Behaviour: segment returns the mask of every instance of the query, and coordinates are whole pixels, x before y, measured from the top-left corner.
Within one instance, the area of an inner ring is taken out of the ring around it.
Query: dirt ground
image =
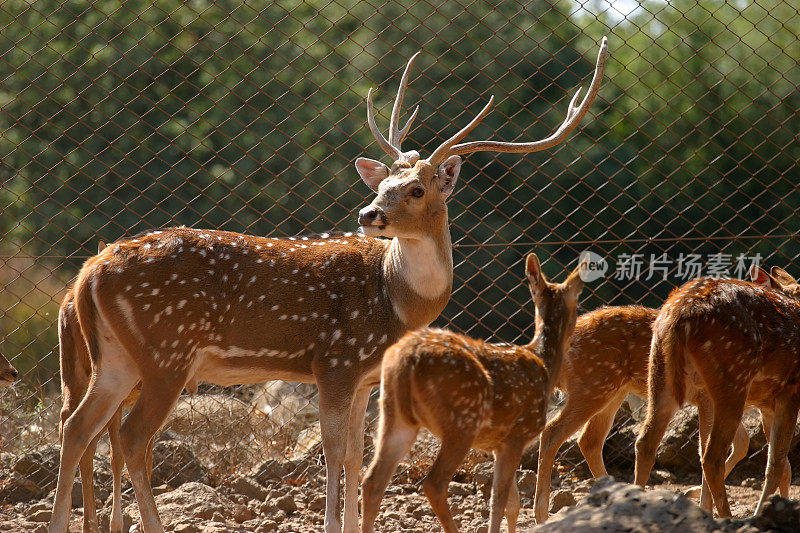
[[[192,481],[172,490],[164,486],[157,500],[166,530],[185,533],[221,533],[225,531],[283,532],[310,533],[321,529],[324,511],[324,492],[322,483],[314,483],[301,487],[276,482],[265,485],[238,483],[228,487],[215,488]],[[389,487],[377,523],[377,530],[383,532],[442,531],[424,496],[416,485],[394,485]],[[478,484],[453,482],[450,491],[450,503],[462,531],[485,532],[488,519],[488,500]],[[0,532],[28,531],[45,532],[51,503],[48,498],[38,501],[0,507]],[[751,517],[760,496],[757,480],[749,479],[743,483],[757,486],[727,485],[733,516],[741,519]],[[575,483],[567,481],[554,488],[551,496],[568,492],[575,497],[579,507],[568,505],[552,516],[550,521],[535,531],[547,531],[558,526],[559,518],[579,508],[593,490],[594,480],[585,480]],[[670,492],[658,497],[668,505],[692,485],[668,483],[649,487],[645,494],[655,496],[660,488]],[[531,496],[523,495],[523,506],[518,522],[519,532],[532,531],[535,525]],[[136,522],[138,515],[132,496],[126,495],[126,529]],[[70,532],[81,532],[81,510],[73,510]],[[107,530],[108,501],[106,508],[101,510],[101,530]],[[800,486],[792,485],[789,499],[800,500]],[[618,486],[631,487],[622,483],[613,483]],[[708,529],[696,528],[700,532]]]

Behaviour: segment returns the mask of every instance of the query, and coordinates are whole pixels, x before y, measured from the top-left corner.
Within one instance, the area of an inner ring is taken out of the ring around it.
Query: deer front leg
[[[318,376],[320,425],[323,449],[326,465],[326,509],[324,523],[325,533],[340,533],[342,529],[341,516],[342,512],[341,501],[341,474],[346,455],[348,438],[347,433],[355,392],[355,375],[346,377],[337,375],[338,379],[332,379],[333,376]],[[352,386],[342,385],[353,382]]]
[[[371,388],[367,387],[357,391],[351,410],[347,431],[347,447],[344,465],[345,475],[344,520],[344,533],[357,533],[359,529],[358,500],[358,491],[361,467],[363,462],[364,446],[364,434],[366,409],[369,399]]]

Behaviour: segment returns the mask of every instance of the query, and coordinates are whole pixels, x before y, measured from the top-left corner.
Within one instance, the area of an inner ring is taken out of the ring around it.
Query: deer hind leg
[[[111,533],[122,533],[123,525],[123,517],[121,497],[121,480],[124,464],[124,460],[120,438],[121,416],[121,408],[114,413],[108,425],[108,430],[110,442],[110,459],[112,475],[112,508],[110,518],[110,529]]]
[[[635,444],[635,468],[634,483],[644,487],[649,477],[655,461],[656,450],[675,411],[680,407],[678,401],[675,397],[673,364],[672,352],[677,349],[682,349],[674,339],[674,331],[659,338],[653,338],[648,375],[648,404],[646,418]]]
[[[56,494],[49,529],[50,533],[67,532],[71,503],[71,491],[79,461],[93,439],[106,425],[113,414],[135,384],[138,378],[135,368],[130,368],[130,362],[103,351],[103,361],[105,365],[99,367],[93,377],[88,390],[78,407],[64,425],[64,432]]]
[[[707,443],[705,447],[701,461],[704,483],[707,483],[710,494],[719,516],[723,518],[730,516],[730,509],[725,487],[725,460],[741,420],[744,406],[745,395],[743,390],[735,395],[730,395],[725,398],[715,398],[713,406],[713,421]]]
[[[627,395],[627,389],[618,391],[585,425],[578,439],[578,443],[582,453],[594,477],[596,478],[608,475],[602,456],[604,444],[613,423],[616,413]]]
[[[551,477],[556,455],[560,447],[566,439],[586,424],[582,436],[589,433],[593,436],[585,442],[581,449],[591,469],[596,460],[589,461],[589,456],[599,456],[599,464],[605,472],[602,460],[602,443],[605,438],[605,434],[601,435],[598,426],[603,425],[598,423],[591,430],[587,429],[594,419],[595,409],[602,406],[597,401],[581,401],[577,394],[567,395],[567,401],[563,408],[551,421],[547,423],[540,437],[536,490],[534,498],[534,505],[536,521],[540,524],[547,520],[549,511],[549,500]],[[590,441],[596,441],[599,436],[601,450],[597,453],[593,450]],[[616,411],[620,404],[613,406],[616,397],[604,407]]]
[[[378,442],[375,455],[365,475],[362,490],[362,533],[372,533],[374,529],[374,522],[377,516],[382,498],[399,461],[406,455],[416,439],[419,430],[418,426],[407,424],[392,413],[387,412],[387,407],[382,397],[382,407],[379,428]]]
[[[791,393],[783,395],[776,400],[776,406],[774,418],[769,436],[768,458],[764,485],[761,496],[755,511],[756,516],[760,513],[767,498],[774,492],[785,475],[784,472],[788,470],[784,465],[788,462],[787,457],[797,418],[800,405],[800,394]]]
[[[789,491],[791,479],[791,466],[787,457],[783,463],[783,468],[781,477],[778,486],[779,491],[781,496],[785,498],[789,498]],[[770,409],[760,407],[762,422],[762,428],[765,436],[769,439],[771,434],[771,430],[774,418],[774,412]]]
[[[447,499],[447,492],[450,481],[469,450],[474,437],[475,432],[466,431],[462,432],[454,432],[443,435],[439,453],[430,471],[424,480],[422,486],[432,508],[446,533],[456,533],[458,529],[450,511]]]
[[[150,474],[148,466],[148,455],[154,435],[160,428],[177,401],[188,377],[185,370],[182,374],[172,371],[156,376],[151,376],[142,382],[142,389],[139,397],[122,426],[120,432],[122,448],[140,512],[142,527],[145,533],[160,533],[164,530],[159,519],[150,483]]]
[[[359,528],[358,517],[358,491],[360,476],[364,455],[364,434],[366,409],[372,388],[368,387],[358,391],[355,396],[348,423],[347,434],[346,452],[344,462],[345,480],[343,529],[345,533],[357,533]]]
[[[82,491],[84,516],[83,519],[83,533],[94,533],[98,531],[97,513],[96,506],[94,488],[94,467],[93,463],[96,450],[96,446],[100,433],[90,442],[80,460],[79,467]]]
[[[508,498],[505,509],[505,514],[509,533],[516,533],[516,526],[521,507],[521,503],[516,478],[514,478],[511,483]]]
[[[522,455],[524,444],[517,442],[507,442],[499,449],[495,451],[495,462],[490,503],[490,520],[489,533],[500,533],[501,522],[504,514],[509,515],[513,508],[509,509],[508,504],[512,485],[516,486],[516,471]],[[519,504],[517,504],[517,515],[507,519],[509,533],[515,533]]]

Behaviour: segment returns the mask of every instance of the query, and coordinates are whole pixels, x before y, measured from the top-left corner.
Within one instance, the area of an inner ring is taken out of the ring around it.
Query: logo
[[[591,282],[603,278],[608,270],[608,263],[605,258],[591,251],[586,250],[580,254],[581,261],[585,265],[580,274],[581,279],[585,282]]]

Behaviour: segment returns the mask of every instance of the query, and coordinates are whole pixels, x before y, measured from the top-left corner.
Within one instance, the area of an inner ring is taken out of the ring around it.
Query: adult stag
[[[461,166],[461,155],[479,151],[528,153],[549,148],[564,140],[586,114],[600,87],[608,44],[604,37],[589,92],[577,106],[579,93],[571,100],[564,123],[548,138],[524,144],[487,141],[459,143],[488,113],[492,99],[472,121],[423,160],[417,152],[400,149],[417,112],[399,129],[400,109],[415,55],[406,65],[395,101],[387,141],[375,124],[371,93],[367,97],[368,125],[380,145],[394,161],[390,168],[378,161],[359,157],[355,163],[358,174],[378,196],[358,214],[363,234],[290,238],[268,238],[221,231],[171,228],[115,243],[84,263],[74,286],[77,314],[95,368],[87,395],[64,425],[59,477],[49,532],[67,531],[71,488],[80,457],[94,436],[103,428],[136,383],[141,381],[141,395],[121,427],[121,443],[146,533],[163,531],[147,476],[146,448],[190,379],[225,385],[280,379],[316,383],[319,389],[320,419],[327,474],[325,531],[341,531],[340,472],[345,467],[344,531],[358,531],[357,490],[363,451],[364,416],[370,389],[378,383],[383,350],[409,331],[429,324],[442,312],[450,296],[453,269],[446,200],[453,191]]]

